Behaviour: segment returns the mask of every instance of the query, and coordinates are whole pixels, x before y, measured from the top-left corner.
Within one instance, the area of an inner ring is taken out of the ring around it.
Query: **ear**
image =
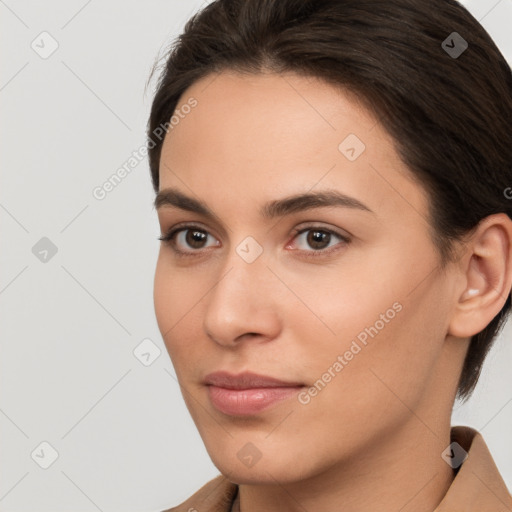
[[[501,213],[488,216],[479,223],[469,240],[465,244],[465,253],[461,259],[463,278],[459,295],[450,323],[448,333],[456,337],[465,338],[473,336],[483,330],[501,310],[506,301],[512,286],[512,220],[505,214]]]

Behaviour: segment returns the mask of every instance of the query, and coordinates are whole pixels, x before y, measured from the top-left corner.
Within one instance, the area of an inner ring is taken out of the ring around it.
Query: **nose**
[[[261,342],[265,342],[274,339],[279,335],[281,328],[281,321],[279,317],[279,309],[276,299],[276,289],[278,282],[276,278],[266,265],[264,258],[260,256],[255,262],[248,263],[234,252],[224,267],[224,271],[216,284],[208,295],[203,327],[207,335],[218,344],[228,347],[237,347],[243,340],[250,339]]]

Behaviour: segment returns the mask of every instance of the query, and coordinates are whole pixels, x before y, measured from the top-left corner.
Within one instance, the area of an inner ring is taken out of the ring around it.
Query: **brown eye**
[[[200,254],[202,250],[212,246],[219,245],[219,242],[207,231],[197,226],[185,226],[181,225],[172,229],[158,238],[170,247],[178,256],[195,256]]]
[[[317,226],[312,226],[302,229],[295,230],[296,235],[291,243],[287,247],[295,250],[299,253],[306,257],[318,257],[327,256],[345,247],[350,243],[350,239],[349,235],[345,235],[323,227]]]
[[[204,231],[188,229],[184,231],[186,231],[185,240],[186,244],[190,247],[197,249],[203,248],[203,244],[206,242],[208,235]]]
[[[319,230],[309,230],[308,234],[306,238],[307,242],[309,246],[315,249],[323,249],[327,247],[329,243],[331,238],[331,233]]]

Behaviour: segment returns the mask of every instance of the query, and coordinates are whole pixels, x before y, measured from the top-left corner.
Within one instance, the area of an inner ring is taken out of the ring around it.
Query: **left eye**
[[[299,241],[299,243],[306,244],[310,248],[314,249],[314,251],[310,251],[303,245],[298,249],[310,252],[320,252],[326,249],[338,245],[335,243],[331,244],[331,242],[341,241],[346,243],[350,242],[348,238],[332,231],[328,229],[311,227],[309,227],[299,231],[294,239]]]

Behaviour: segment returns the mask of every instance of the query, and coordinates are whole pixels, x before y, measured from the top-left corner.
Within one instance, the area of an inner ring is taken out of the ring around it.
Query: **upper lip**
[[[287,382],[272,377],[261,375],[251,372],[244,372],[236,375],[223,371],[219,371],[208,374],[205,378],[204,383],[207,385],[212,385],[229,389],[271,388],[278,387],[296,387],[303,386],[303,383],[293,382]]]

